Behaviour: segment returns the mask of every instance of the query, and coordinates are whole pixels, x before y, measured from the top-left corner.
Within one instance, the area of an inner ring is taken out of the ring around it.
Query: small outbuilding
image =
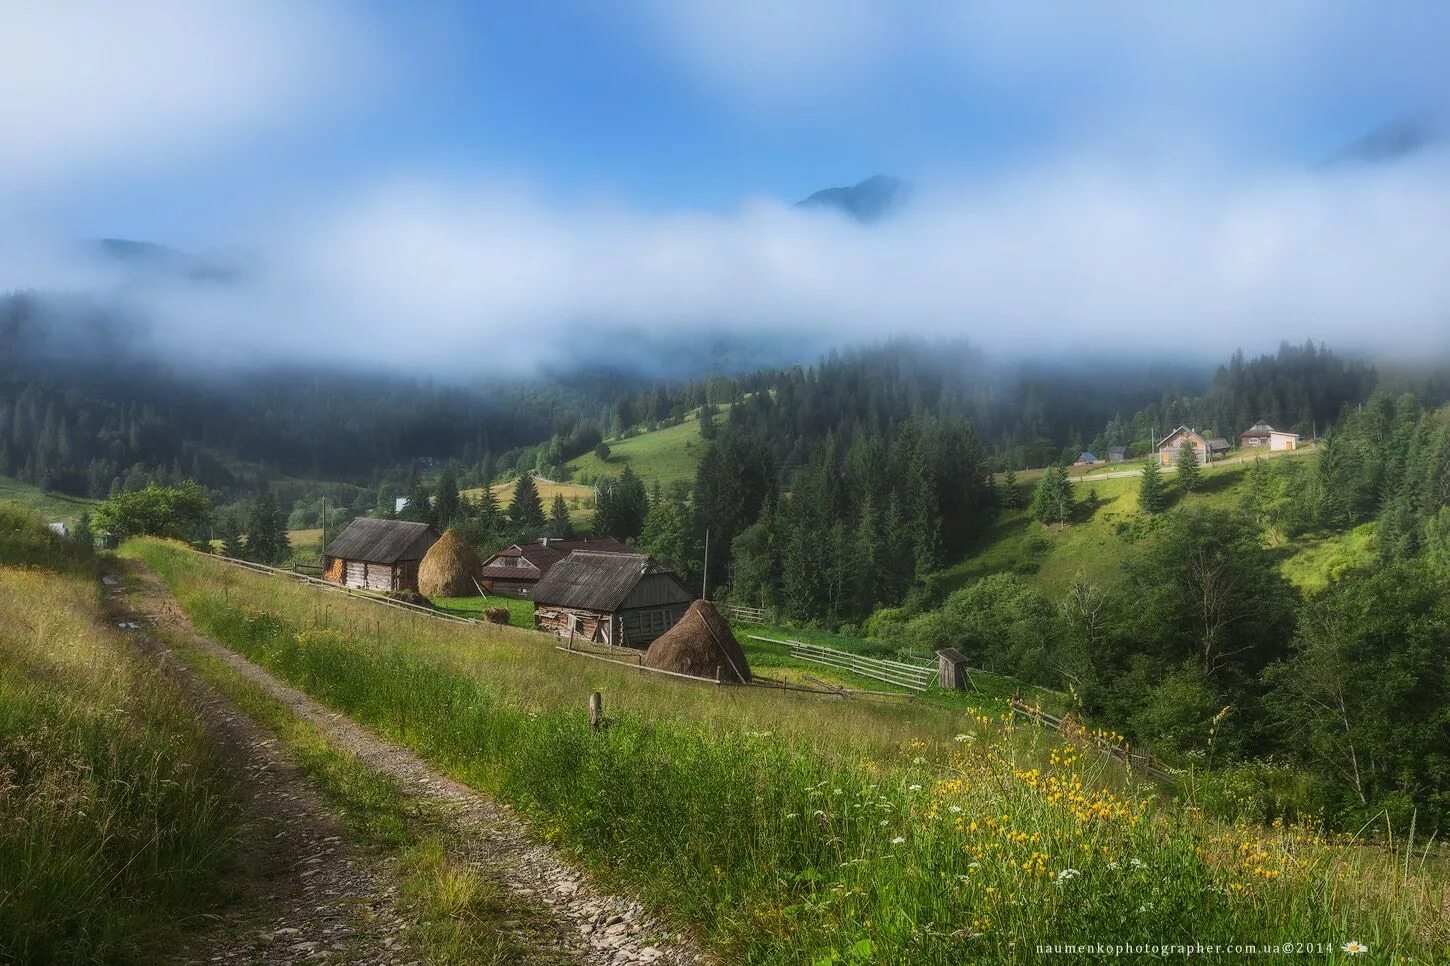
[[[1128,458],[1128,448],[1119,446],[1110,448],[1108,458],[1110,462],[1121,462]]]
[[[694,598],[676,575],[646,555],[593,552],[579,550],[553,565],[533,589],[535,626],[565,638],[643,649],[680,621]]]
[[[1078,454],[1072,465],[1094,465],[1101,461],[1091,451],[1083,451]]]
[[[744,652],[727,623],[710,601],[697,600],[691,604],[681,620],[652,643],[644,656],[643,665],[656,669],[729,683],[750,683],[752,675]]]
[[[324,579],[349,587],[383,591],[418,590],[418,571],[422,559],[439,538],[437,531],[425,523],[371,518],[358,518],[350,523],[323,551]]]
[[[436,541],[423,557],[418,570],[419,592],[428,597],[472,597],[480,594],[479,578],[482,568],[482,562],[475,551],[450,528]]]
[[[935,651],[939,661],[939,684],[942,688],[952,690],[966,690],[969,679],[967,658],[954,648],[945,648]]]

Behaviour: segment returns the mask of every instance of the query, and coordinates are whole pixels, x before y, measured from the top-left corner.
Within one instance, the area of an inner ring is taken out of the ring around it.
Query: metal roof
[[[350,523],[323,551],[326,556],[344,559],[389,564],[404,560],[419,560],[439,537],[437,533],[429,524],[415,522],[369,518],[358,518]]]
[[[635,607],[655,606],[692,600],[692,596],[675,575],[644,554],[624,554],[581,550],[572,552],[563,560],[553,565],[535,587],[532,596],[536,604],[605,612]]]

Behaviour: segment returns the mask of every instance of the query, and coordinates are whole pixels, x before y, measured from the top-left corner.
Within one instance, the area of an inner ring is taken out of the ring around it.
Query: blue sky
[[[611,196],[645,208],[728,208],[757,193],[790,199],[882,171],[928,180],[945,172],[965,176],[1086,152],[1128,159],[1191,148],[1233,165],[1308,164],[1384,121],[1440,111],[1444,85],[1433,73],[1447,18],[1433,5],[1275,4],[1267,15],[1243,4],[1183,5],[1178,16],[1149,15],[1150,4],[1084,4],[1067,18],[1054,6],[842,3],[760,4],[372,3],[331,6],[317,36],[328,44],[333,23],[344,24],[355,52],[331,79],[341,87],[282,123],[233,132],[214,151],[202,146],[114,176],[88,171],[60,203],[66,222],[81,234],[146,237],[191,246],[234,241],[236,214],[342,195],[373,178],[398,175],[522,177],[557,198]],[[296,84],[326,85],[304,74]]]
[[[539,337],[619,329],[793,331],[847,341],[895,332],[963,334],[1010,351],[1041,344],[1128,347],[1189,324],[1206,351],[1271,348],[1284,337],[1412,352],[1446,347],[1450,159],[1442,141],[1395,163],[1318,168],[1324,156],[1381,124],[1410,116],[1439,133],[1450,97],[1443,56],[1450,6],[1425,2],[1022,3],[861,0],[638,0],[614,3],[204,2],[57,2],[13,10],[0,71],[0,288],[105,285],[59,254],[78,237],[138,237],[191,250],[245,253],[248,283],[223,292],[127,290],[176,344],[249,355],[258,336],[286,351],[368,352],[433,366],[417,347],[446,338],[479,357],[528,361],[545,351]],[[897,220],[870,228],[788,206],[818,188],[851,183],[881,171],[910,179],[916,200]]]

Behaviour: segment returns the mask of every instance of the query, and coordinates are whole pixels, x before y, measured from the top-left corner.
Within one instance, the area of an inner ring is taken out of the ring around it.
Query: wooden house
[[[533,589],[550,568],[576,550],[588,550],[593,552],[635,554],[635,550],[614,538],[596,538],[564,539],[545,538],[508,547],[484,561],[480,579],[483,587],[487,591],[531,597]]]
[[[680,621],[694,598],[677,577],[646,555],[576,550],[551,567],[533,589],[535,627],[573,640],[644,648]]]
[[[1078,466],[1095,465],[1101,461],[1090,451],[1082,451],[1076,457],[1072,465]]]
[[[1186,441],[1192,446],[1201,464],[1206,464],[1223,456],[1230,448],[1228,441],[1221,437],[1209,439],[1185,426],[1180,426],[1158,443],[1156,448],[1162,464],[1171,465],[1176,461],[1182,444]]]
[[[383,591],[418,590],[418,568],[422,558],[439,538],[437,531],[425,523],[369,518],[360,518],[351,522],[323,551],[324,579],[350,587]]]
[[[1246,431],[1240,434],[1240,443],[1243,448],[1253,448],[1276,451],[1296,450],[1299,439],[1298,434],[1277,430],[1261,418]]]
[[[1108,458],[1109,462],[1121,462],[1128,458],[1128,448],[1119,446],[1110,448]]]

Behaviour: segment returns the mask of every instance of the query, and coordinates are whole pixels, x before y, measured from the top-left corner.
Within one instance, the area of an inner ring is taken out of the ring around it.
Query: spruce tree
[[[1060,527],[1069,521],[1073,505],[1070,487],[1065,471],[1060,466],[1051,466],[1044,471],[1035,490],[1032,507],[1033,516],[1045,525],[1055,525]]]
[[[573,535],[573,529],[568,507],[562,493],[557,493],[553,501],[549,521],[549,528],[552,536],[561,539],[567,539]]]
[[[72,536],[76,543],[88,550],[94,550],[94,537],[90,523],[90,513],[84,510],[78,520]]]
[[[486,481],[475,510],[475,518],[479,531],[490,538],[497,535],[502,530],[502,517],[496,493]]]
[[[1158,458],[1156,454],[1145,463],[1140,479],[1138,497],[1140,509],[1148,513],[1157,513],[1165,508],[1167,495],[1162,479]]]
[[[1022,495],[1014,469],[1008,469],[1004,475],[1002,482],[1002,504],[1005,509],[1016,510],[1022,507]]]
[[[284,520],[276,499],[269,490],[261,494],[254,503],[248,525],[248,535],[246,549],[248,559],[270,565],[278,564],[291,554],[290,543]]]
[[[403,509],[398,515],[400,519],[415,522],[431,523],[433,506],[431,496],[427,486],[420,476],[415,473],[410,484],[405,505]]]
[[[1185,495],[1198,488],[1202,481],[1201,467],[1198,452],[1189,440],[1185,439],[1180,445],[1175,460],[1178,486]]]
[[[460,521],[462,504],[455,472],[451,467],[445,467],[439,476],[433,508],[433,523],[441,530],[447,529]]]
[[[520,474],[517,480],[509,513],[512,521],[518,528],[535,529],[543,527],[546,521],[543,506],[532,474],[526,472]]]

